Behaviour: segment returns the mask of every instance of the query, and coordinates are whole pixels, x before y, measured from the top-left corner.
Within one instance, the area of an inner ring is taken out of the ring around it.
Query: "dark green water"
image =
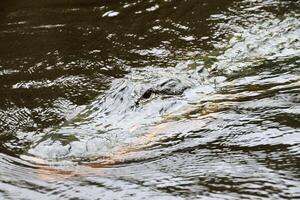
[[[0,199],[300,199],[300,11],[300,0],[245,0],[241,1],[217,0],[173,0],[133,1],[75,0],[13,0],[0,2]]]

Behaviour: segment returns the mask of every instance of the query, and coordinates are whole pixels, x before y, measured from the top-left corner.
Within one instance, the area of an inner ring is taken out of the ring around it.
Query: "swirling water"
[[[19,1],[15,0],[8,3],[1,3],[0,42],[0,199],[232,199],[300,199],[300,58],[300,1],[276,0],[210,1],[206,0],[130,1],[115,2],[90,0]]]

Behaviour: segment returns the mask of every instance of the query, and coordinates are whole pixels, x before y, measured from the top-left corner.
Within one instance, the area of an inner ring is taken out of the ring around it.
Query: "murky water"
[[[219,0],[117,1],[73,0],[38,0],[22,1],[0,2],[0,199],[296,199],[300,198],[300,14],[300,0],[245,0],[241,1]]]

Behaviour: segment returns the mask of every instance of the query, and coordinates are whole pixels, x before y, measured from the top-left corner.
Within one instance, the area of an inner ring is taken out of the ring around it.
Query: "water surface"
[[[230,199],[300,199],[300,58],[300,2],[290,0],[244,1],[214,0],[125,1],[41,0],[0,2],[0,199]]]

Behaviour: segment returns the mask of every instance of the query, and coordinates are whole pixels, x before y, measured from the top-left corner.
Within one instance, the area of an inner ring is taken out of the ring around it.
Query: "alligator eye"
[[[150,88],[148,91],[147,89],[144,93],[141,98],[144,99],[149,99],[151,96],[153,92]]]

